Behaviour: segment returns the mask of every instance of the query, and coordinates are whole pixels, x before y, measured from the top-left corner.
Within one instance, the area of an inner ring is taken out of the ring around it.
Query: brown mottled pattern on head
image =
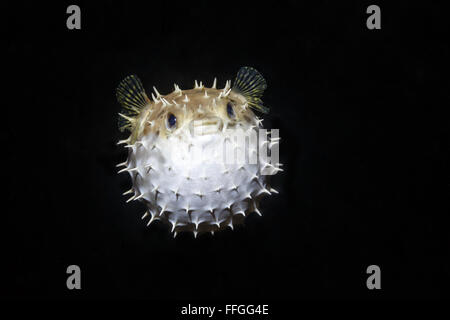
[[[255,123],[255,115],[249,107],[245,98],[240,94],[233,91],[227,92],[223,89],[201,87],[187,90],[178,90],[166,95],[162,95],[143,109],[137,118],[137,124],[133,131],[132,136],[138,139],[143,135],[150,133],[157,133],[161,138],[165,138],[179,130],[187,129],[191,121],[217,117],[222,120],[225,128],[231,127],[239,122],[246,123],[250,125]],[[173,128],[169,128],[167,124],[168,118],[171,113],[176,117],[176,124]],[[227,104],[231,101],[235,115],[232,119],[227,112]],[[224,92],[228,93],[224,98]]]

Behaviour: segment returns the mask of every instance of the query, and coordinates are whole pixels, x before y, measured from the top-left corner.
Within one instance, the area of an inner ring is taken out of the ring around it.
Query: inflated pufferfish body
[[[242,223],[245,217],[253,211],[259,214],[258,203],[263,194],[278,193],[267,184],[266,176],[281,171],[278,163],[272,164],[268,161],[267,154],[259,152],[262,147],[277,145],[278,138],[268,141],[266,132],[263,140],[257,133],[262,121],[255,116],[250,107],[265,113],[269,110],[262,105],[261,96],[266,87],[265,79],[253,68],[244,67],[239,70],[233,88],[228,80],[224,89],[216,89],[216,79],[210,89],[195,81],[195,88],[188,90],[181,90],[176,84],[173,93],[161,95],[156,89],[151,101],[146,94],[139,79],[135,76],[130,76],[123,80],[117,89],[117,97],[123,108],[120,118],[119,125],[121,130],[127,129],[131,131],[129,138],[118,143],[125,143],[130,153],[126,162],[117,165],[126,167],[118,172],[129,172],[133,183],[133,188],[123,194],[133,194],[128,201],[139,200],[147,205],[147,210],[143,218],[149,217],[148,225],[155,220],[162,220],[170,223],[175,236],[179,231],[192,231],[196,237],[198,233],[216,231]]]

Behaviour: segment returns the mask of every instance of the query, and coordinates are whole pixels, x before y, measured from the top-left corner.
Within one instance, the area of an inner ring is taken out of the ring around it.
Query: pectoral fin
[[[269,108],[264,106],[261,97],[264,91],[267,87],[266,81],[260,73],[255,69],[251,67],[241,67],[234,81],[233,90],[243,95],[247,100],[249,106],[261,112],[265,113],[269,113]]]
[[[134,75],[130,75],[120,82],[120,83],[116,90],[116,95],[118,102],[122,105],[122,109],[119,115],[119,121],[118,123],[120,132],[126,129],[132,130],[134,120],[136,117],[145,106],[150,103],[141,82],[138,77]]]

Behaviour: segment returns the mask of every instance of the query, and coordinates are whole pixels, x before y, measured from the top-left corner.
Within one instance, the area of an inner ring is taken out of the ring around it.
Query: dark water
[[[2,296],[6,298],[122,298],[214,300],[247,299],[270,301],[278,299],[395,299],[448,297],[449,263],[448,252],[448,158],[441,155],[448,150],[448,118],[440,115],[448,99],[448,78],[441,77],[439,59],[449,55],[440,8],[401,3],[382,6],[382,30],[366,29],[367,1],[304,3],[284,1],[252,5],[200,1],[175,4],[169,1],[144,5],[137,2],[103,3],[79,2],[82,13],[82,30],[67,30],[65,10],[69,4],[16,3],[5,5],[3,43],[8,55],[2,106],[2,198]],[[193,239],[192,235],[181,235],[172,240],[167,226],[155,224],[147,228],[140,218],[145,208],[138,203],[126,203],[122,193],[131,187],[127,175],[117,175],[115,165],[126,159],[126,152],[115,143],[124,137],[117,129],[118,104],[115,99],[115,87],[126,75],[137,74],[149,92],[154,84],[162,94],[170,92],[175,81],[182,88],[192,88],[195,79],[210,85],[216,75],[220,88],[244,65],[257,68],[269,82],[263,100],[271,109],[264,122],[266,127],[281,129],[280,159],[285,171],[272,179],[280,194],[262,201],[263,217],[249,216],[245,227]],[[66,266],[78,264],[82,271],[82,290],[74,292],[66,289]],[[381,268],[381,291],[366,289],[366,267],[375,264]]]

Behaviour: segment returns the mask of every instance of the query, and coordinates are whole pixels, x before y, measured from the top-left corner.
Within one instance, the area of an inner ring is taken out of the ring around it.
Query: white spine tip
[[[158,99],[159,97],[160,99],[161,95],[158,91],[154,85],[153,88]]]
[[[135,195],[133,196],[126,201],[126,203],[128,203],[133,200],[134,200],[136,196]]]
[[[271,188],[268,190],[273,193],[277,194],[280,192],[276,190],[277,189]]]
[[[132,193],[133,191],[133,189],[129,189],[129,190],[123,193],[122,195],[126,195]]]

